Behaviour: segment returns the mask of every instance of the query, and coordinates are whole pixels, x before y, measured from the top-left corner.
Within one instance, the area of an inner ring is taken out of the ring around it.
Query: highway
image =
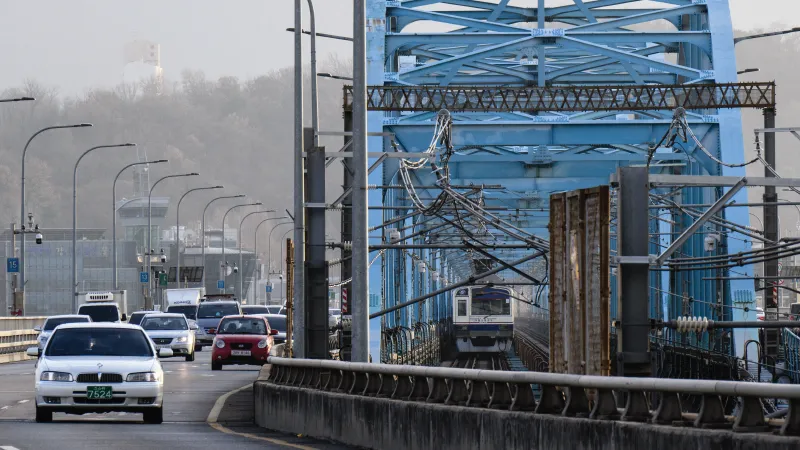
[[[30,361],[0,365],[0,450],[73,450],[94,449],[101,450],[166,449],[175,450],[204,448],[227,449],[339,449],[348,447],[263,430],[253,425],[252,387],[241,390],[218,402],[221,396],[252,384],[260,372],[256,366],[228,366],[218,372],[212,372],[210,366],[210,350],[198,353],[195,362],[186,362],[181,358],[170,358],[163,360],[165,375],[165,398],[164,423],[160,425],[146,425],[141,422],[141,415],[121,413],[74,415],[56,413],[52,424],[41,424],[34,421],[34,362]]]

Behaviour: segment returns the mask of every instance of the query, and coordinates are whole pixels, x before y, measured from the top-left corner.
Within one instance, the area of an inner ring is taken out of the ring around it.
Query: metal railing
[[[800,436],[800,386],[787,384],[754,383],[722,381],[588,376],[531,372],[479,370],[380,364],[350,363],[336,361],[293,359],[269,357],[271,366],[268,382],[277,384],[364,396],[381,397],[402,401],[417,401],[482,408],[487,408],[594,419],[642,422],[664,425],[693,425],[699,428],[730,428],[738,432],[768,431],[776,426],[782,435]],[[762,399],[787,399],[789,406],[785,419],[766,419],[763,412]],[[698,413],[683,413],[680,396],[687,394],[699,396],[703,401]],[[733,398],[738,404],[733,418],[725,416],[722,398]],[[534,385],[541,393],[537,399],[534,393]]]
[[[28,347],[36,346],[39,332],[34,330],[34,327],[41,326],[47,317],[2,317],[0,320],[0,355],[7,354],[25,352]]]
[[[784,356],[786,364],[786,371],[793,383],[800,383],[800,337],[796,334],[788,329],[782,329],[782,339],[784,350]]]
[[[409,327],[395,327],[382,330],[382,338],[383,342],[381,356],[381,362],[385,364],[434,366],[441,362],[443,353],[452,335],[452,328],[450,320],[444,320],[437,322],[426,323],[418,322]]]

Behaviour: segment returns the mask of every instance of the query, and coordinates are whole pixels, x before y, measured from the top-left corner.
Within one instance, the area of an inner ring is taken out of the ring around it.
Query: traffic
[[[217,372],[230,365],[264,365],[277,344],[284,344],[287,339],[287,315],[273,312],[286,310],[282,308],[244,306],[230,296],[207,296],[199,289],[165,290],[166,311],[152,310],[132,311],[128,317],[124,293],[100,292],[87,293],[76,314],[49,317],[40,328],[36,347],[27,348],[27,355],[38,358],[34,375],[35,387],[35,422],[53,422],[53,413],[65,413],[75,415],[117,413],[141,414],[144,423],[159,424],[163,422],[164,371],[161,362],[171,358],[182,358],[189,363],[194,362],[197,354],[207,347],[211,348],[210,369]]]

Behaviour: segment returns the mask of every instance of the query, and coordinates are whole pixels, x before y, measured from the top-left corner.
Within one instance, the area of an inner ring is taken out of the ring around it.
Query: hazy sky
[[[65,94],[78,94],[93,86],[112,86],[123,80],[122,50],[125,43],[137,39],[147,39],[161,44],[162,65],[166,79],[178,79],[183,69],[200,69],[212,79],[227,74],[247,78],[293,64],[292,34],[283,30],[293,24],[293,0],[287,0],[44,0],[0,0],[0,69],[0,89],[17,85],[26,78],[34,78],[46,84],[56,86]],[[742,29],[767,27],[797,16],[800,11],[797,0],[730,0],[735,27]],[[352,0],[315,0],[318,31],[351,36]],[[350,48],[346,42],[320,39],[319,54],[320,61],[335,52],[347,58]],[[127,68],[125,74],[129,79],[146,70],[136,66]],[[534,5],[536,0],[512,0],[513,5]],[[553,4],[562,4],[567,0],[553,0]]]

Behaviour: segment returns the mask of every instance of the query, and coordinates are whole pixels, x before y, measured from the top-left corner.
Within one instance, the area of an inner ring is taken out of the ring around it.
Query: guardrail
[[[452,335],[452,324],[448,319],[435,322],[426,323],[420,322],[413,324],[411,328],[403,327],[384,328],[382,332],[383,348],[380,361],[385,364],[404,365],[418,365],[429,366],[438,365],[442,359],[442,354]]]
[[[34,328],[43,324],[47,317],[2,317],[0,320],[0,354],[4,357],[0,358],[0,362],[6,362],[14,360],[7,355],[23,354],[28,347],[36,346],[38,333]]]
[[[413,401],[527,412],[539,414],[684,426],[691,424],[698,428],[730,428],[738,432],[769,431],[771,427],[778,427],[781,435],[800,436],[800,385],[720,381],[587,376],[547,373],[499,371],[357,363],[322,360],[293,359],[270,357],[268,361],[272,366],[267,380],[271,383],[362,396],[380,397],[403,401]],[[786,399],[789,405],[785,420],[765,419],[761,399]],[[681,407],[680,393],[701,396],[702,404],[697,414],[684,413]],[[732,419],[725,415],[721,396],[735,398],[738,404]],[[532,385],[539,385],[541,394],[537,400],[533,393]],[[624,407],[618,408],[617,398],[624,399]]]

